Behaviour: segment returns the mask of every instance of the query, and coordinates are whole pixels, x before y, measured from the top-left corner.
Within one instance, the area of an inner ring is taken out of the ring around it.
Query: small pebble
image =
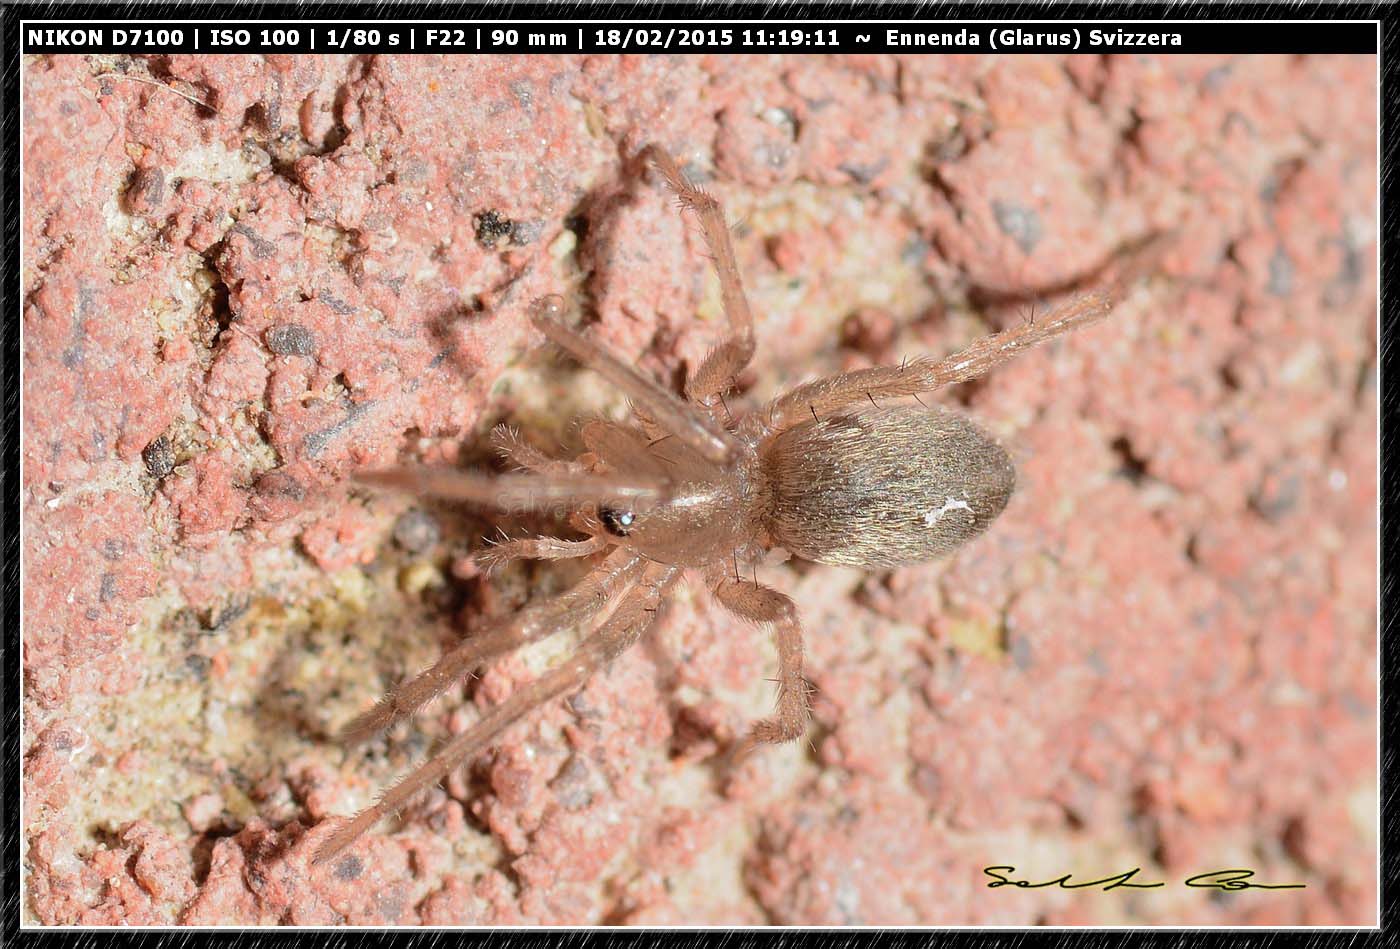
[[[220,795],[213,793],[206,793],[195,797],[185,803],[182,810],[185,818],[192,829],[197,833],[203,833],[212,827],[222,814],[224,808],[223,801]]]
[[[265,339],[269,350],[280,355],[310,356],[317,350],[314,338],[309,330],[297,323],[277,324],[269,329]]]
[[[399,517],[393,529],[393,539],[396,545],[409,553],[424,553],[437,544],[442,533],[434,517],[423,510],[415,508],[406,512]]]
[[[513,222],[492,209],[476,216],[474,220],[476,241],[483,247],[489,249],[493,249],[512,234]]]
[[[137,170],[132,178],[130,186],[126,194],[126,202],[128,209],[136,213],[148,213],[161,206],[165,195],[165,175],[160,167],[145,167]]]
[[[142,453],[143,460],[149,474],[154,477],[162,478],[170,473],[175,466],[175,455],[169,439],[162,434],[145,447]]]
[[[399,572],[398,583],[401,591],[409,595],[418,595],[428,588],[442,586],[445,582],[445,578],[436,566],[426,561],[419,561],[404,568]]]

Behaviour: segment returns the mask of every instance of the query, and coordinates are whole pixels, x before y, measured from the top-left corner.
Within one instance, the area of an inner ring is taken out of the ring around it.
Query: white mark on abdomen
[[[928,511],[924,516],[924,523],[926,527],[933,527],[948,512],[956,510],[967,510],[971,515],[972,509],[966,499],[955,499],[948,496],[940,509]]]

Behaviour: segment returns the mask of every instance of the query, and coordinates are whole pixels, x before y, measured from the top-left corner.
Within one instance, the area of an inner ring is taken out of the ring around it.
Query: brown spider
[[[804,734],[809,714],[799,613],[791,598],[740,574],[774,546],[818,563],[887,569],[944,557],[986,528],[1003,509],[1014,487],[1015,471],[1006,450],[969,420],[953,412],[910,405],[878,406],[876,399],[912,396],[980,376],[1021,351],[1106,316],[1111,306],[1106,292],[1084,293],[1056,312],[982,339],[955,355],[839,374],[799,386],[753,414],[732,421],[718,400],[756,351],[753,325],[720,204],[686,178],[670,156],[652,145],[645,152],[677,196],[681,209],[695,214],[718,273],[730,335],[704,359],[679,398],[559,320],[563,300],[550,296],[536,302],[531,320],[545,336],[618,387],[633,402],[636,425],[593,420],[581,430],[587,451],[574,461],[551,460],[500,428],[492,436],[498,448],[525,472],[491,478],[454,470],[402,469],[360,475],[370,483],[506,508],[568,505],[571,525],[590,536],[579,542],[545,537],[505,541],[488,551],[489,560],[570,558],[611,551],[592,572],[566,593],[529,606],[469,639],[349,724],[344,739],[361,741],[411,715],[453,683],[510,650],[599,616],[611,602],[618,604],[569,659],[511,695],[325,840],[315,858],[328,859],[425,788],[441,780],[527,712],[576,688],[652,628],[660,602],[688,567],[698,569],[720,603],[740,617],[775,631],[779,665],[777,713],[756,723],[734,752],[737,760],[761,743],[789,741]]]

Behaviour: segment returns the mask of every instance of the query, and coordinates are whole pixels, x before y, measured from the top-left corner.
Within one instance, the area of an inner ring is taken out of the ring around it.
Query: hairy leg
[[[643,414],[668,432],[691,445],[709,461],[722,464],[739,453],[734,439],[707,416],[614,356],[593,340],[567,327],[558,320],[564,306],[558,296],[549,296],[536,302],[532,319],[537,328],[581,363],[599,373],[615,385],[636,404]]]
[[[642,574],[646,563],[643,558],[618,550],[571,589],[559,596],[530,605],[508,618],[478,633],[441,657],[432,667],[395,689],[372,708],[351,721],[341,732],[341,740],[351,744],[366,740],[396,722],[413,714],[454,683],[486,662],[525,643],[544,638],[570,625],[587,621],[597,615],[614,595],[630,588]]]
[[[544,475],[577,474],[583,469],[573,462],[552,458],[530,445],[521,438],[518,431],[505,424],[494,426],[490,436],[491,444],[506,461],[527,472]]]
[[[654,624],[661,604],[682,573],[682,567],[652,563],[632,596],[621,604],[607,622],[592,638],[596,639],[604,661],[609,661],[634,645]]]
[[[483,715],[474,726],[450,741],[431,759],[384,793],[381,799],[332,833],[317,849],[314,859],[319,864],[334,856],[390,812],[395,812],[421,791],[442,779],[463,763],[483,750],[489,742],[517,720],[545,703],[584,684],[598,668],[634,643],[653,623],[660,600],[679,574],[678,568],[657,568],[621,603],[610,618],[580,645],[571,657],[536,680],[525,685]]]
[[[805,733],[810,715],[808,700],[809,686],[803,674],[803,648],[801,627],[796,606],[790,598],[779,592],[751,581],[726,576],[714,584],[714,592],[724,606],[740,617],[772,629],[777,643],[779,667],[777,708],[774,716],[756,722],[734,753],[733,761],[740,761],[762,743],[777,743],[796,739]]]
[[[1050,314],[983,338],[957,353],[940,360],[923,358],[898,367],[881,367],[838,374],[799,386],[770,403],[766,410],[751,416],[772,431],[779,431],[814,416],[821,417],[856,402],[917,394],[979,377],[1025,350],[1106,317],[1112,308],[1112,298],[1105,292],[1093,291],[1078,296]]]
[[[511,560],[519,558],[542,560],[568,559],[586,556],[601,551],[610,545],[606,537],[596,536],[580,541],[570,541],[544,536],[535,538],[522,538],[494,543],[476,555],[475,561],[482,569],[490,571]]]
[[[735,377],[751,360],[756,348],[752,314],[745,295],[721,205],[714,197],[687,179],[672,157],[654,144],[645,150],[644,156],[654,163],[676,195],[681,208],[695,213],[719,279],[723,306],[730,325],[730,336],[709,353],[687,384],[686,396],[693,401],[705,404],[732,385]]]
[[[405,467],[375,471],[356,472],[354,479],[375,486],[471,502],[504,510],[537,510],[625,500],[635,504],[663,501],[669,488],[661,479],[616,475],[597,475],[584,473],[487,475],[451,468]]]

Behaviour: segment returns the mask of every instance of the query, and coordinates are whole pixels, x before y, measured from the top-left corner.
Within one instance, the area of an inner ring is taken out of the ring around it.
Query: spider
[[[633,425],[594,419],[581,429],[586,452],[573,461],[551,459],[500,427],[492,442],[522,472],[492,477],[462,471],[406,468],[360,474],[363,482],[510,509],[567,506],[570,524],[588,538],[575,541],[546,537],[505,541],[490,549],[487,560],[574,558],[609,552],[579,583],[559,596],[534,603],[472,637],[348,724],[341,736],[350,743],[365,740],[415,712],[455,682],[510,650],[606,615],[567,660],[520,688],[328,837],[315,853],[319,863],[339,852],[385,816],[486,748],[500,732],[535,708],[576,689],[653,627],[659,606],[686,570],[697,570],[720,603],[743,619],[770,629],[776,637],[779,670],[776,713],[755,723],[733,751],[737,762],[759,745],[794,740],[806,730],[810,714],[799,612],[791,598],[742,574],[775,546],[816,563],[890,569],[944,557],[981,532],[1002,512],[1015,486],[1015,470],[1005,449],[967,418],[952,411],[902,404],[881,406],[877,400],[911,396],[976,378],[1026,349],[1107,316],[1111,295],[1089,290],[1053,313],[981,339],[955,355],[842,373],[801,385],[736,421],[721,398],[756,352],[754,327],[720,203],[687,178],[668,153],[652,145],[643,152],[675,194],[682,212],[694,214],[719,277],[729,335],[703,359],[679,398],[562,321],[563,299],[547,296],[533,304],[531,319],[544,336],[617,387],[633,403]]]

